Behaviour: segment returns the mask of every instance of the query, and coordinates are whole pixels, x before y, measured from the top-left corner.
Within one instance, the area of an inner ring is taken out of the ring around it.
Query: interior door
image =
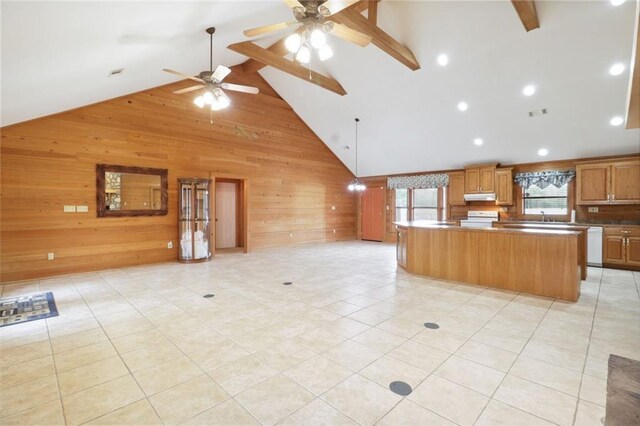
[[[238,184],[231,182],[216,182],[215,197],[215,219],[216,231],[215,235],[216,249],[232,248],[237,247],[237,224]]]
[[[384,187],[368,187],[363,193],[361,197],[361,240],[382,241],[384,228],[383,218],[384,206]]]

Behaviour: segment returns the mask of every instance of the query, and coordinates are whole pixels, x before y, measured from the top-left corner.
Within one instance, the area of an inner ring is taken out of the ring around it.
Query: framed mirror
[[[97,200],[97,217],[104,217],[145,216],[166,215],[168,211],[168,169],[158,169],[99,164],[96,166]]]

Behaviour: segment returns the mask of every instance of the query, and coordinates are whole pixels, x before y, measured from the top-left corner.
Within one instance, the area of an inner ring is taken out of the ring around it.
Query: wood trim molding
[[[228,48],[233,51],[242,54],[266,65],[268,65],[294,76],[317,85],[342,96],[347,94],[345,90],[335,79],[318,73],[297,63],[288,60],[268,49],[263,48],[249,41],[229,45]]]
[[[524,27],[527,32],[531,31],[540,27],[539,21],[534,1],[532,0],[512,0],[512,3]]]
[[[633,129],[640,128],[640,2],[636,1],[636,8],[635,36],[634,40],[633,55],[631,62],[630,79],[628,93],[627,106],[626,129]]]
[[[359,31],[372,37],[372,43],[391,56],[412,70],[419,70],[420,66],[411,50],[407,48],[381,29],[370,20],[364,17],[361,13],[356,10],[348,8],[331,18],[336,22],[346,25],[354,30]]]

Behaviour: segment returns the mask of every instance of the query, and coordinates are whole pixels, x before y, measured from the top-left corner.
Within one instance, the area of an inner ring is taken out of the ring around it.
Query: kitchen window
[[[438,220],[438,188],[425,188],[423,189],[413,189],[412,192],[413,199],[412,200],[412,220]]]
[[[535,185],[531,185],[526,189],[523,188],[523,210],[526,215],[568,215],[568,182],[558,187],[554,185],[549,185],[542,189]]]
[[[446,217],[446,190],[440,190],[437,188],[421,188],[419,189],[395,189],[395,196],[396,201],[395,208],[395,221],[430,220],[439,220],[439,210],[442,210],[440,217]]]
[[[409,216],[409,189],[395,189],[395,201],[396,205],[395,218],[396,221],[407,221]]]

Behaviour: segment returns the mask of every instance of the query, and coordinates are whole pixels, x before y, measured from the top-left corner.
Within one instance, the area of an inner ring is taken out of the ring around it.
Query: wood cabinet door
[[[496,169],[493,167],[488,168],[481,168],[479,171],[479,193],[495,193],[495,173]]]
[[[603,251],[603,263],[626,263],[625,248],[625,237],[619,236],[606,236],[606,234],[604,238]]]
[[[615,204],[633,204],[640,203],[640,160],[628,161],[616,162],[611,164],[611,187],[610,191],[611,197],[611,202]]]
[[[610,167],[608,163],[606,164],[584,164],[576,166],[576,174],[577,190],[576,205],[609,204],[609,179]]]
[[[450,205],[465,205],[466,201],[464,200],[465,188],[465,172],[454,172],[449,174],[448,201]]]
[[[382,241],[384,228],[383,218],[384,206],[384,187],[369,187],[362,193],[361,200],[361,240]]]
[[[466,169],[465,172],[465,193],[470,194],[474,193],[478,193],[480,189],[480,169]]]
[[[626,263],[630,265],[640,266],[640,237],[634,236],[632,237],[627,237],[626,248]]]
[[[513,205],[513,186],[512,169],[499,169],[495,171],[496,183],[496,205]]]
[[[627,265],[640,266],[640,237],[627,237],[627,243],[626,247],[627,257]]]

